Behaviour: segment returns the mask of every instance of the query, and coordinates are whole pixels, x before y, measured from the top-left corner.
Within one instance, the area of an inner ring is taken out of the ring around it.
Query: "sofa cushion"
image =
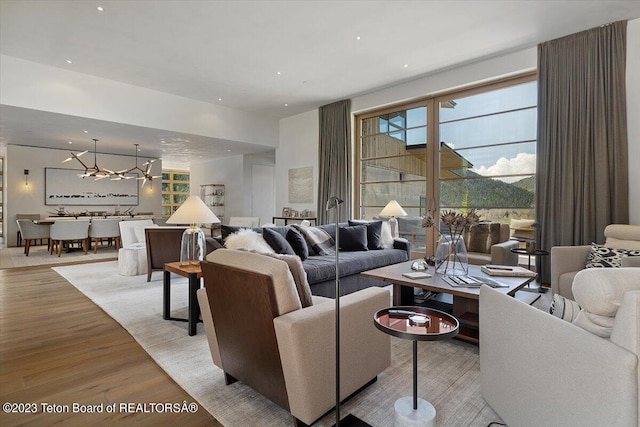
[[[576,301],[582,308],[574,323],[582,328],[599,336],[607,338],[611,335],[615,317],[621,302],[622,296],[627,291],[640,289],[640,270],[633,268],[623,268],[607,269],[593,268],[582,270],[577,273],[574,280],[572,290]]]
[[[371,251],[340,252],[339,257],[340,266],[339,264],[340,277],[344,277],[355,274],[358,274],[364,271],[408,260],[408,254],[406,250],[400,249],[387,249],[389,250]],[[302,263],[307,274],[308,281],[311,285],[333,279],[335,279],[335,256],[311,256]]]
[[[239,249],[261,253],[275,253],[274,251],[264,239],[261,234],[249,229],[242,229],[232,234],[227,237],[224,242],[224,246],[228,249]]]
[[[564,297],[559,294],[554,294],[550,308],[549,313],[561,319],[569,322],[573,322],[577,316],[580,310],[580,307],[577,302]]]
[[[373,250],[378,250],[383,249],[382,234],[382,225],[383,221],[349,220],[349,226],[354,226],[358,225],[365,224],[367,228],[367,245],[368,249]]]
[[[367,226],[363,224],[363,225],[340,227],[339,232],[339,236],[340,250],[347,251],[368,251]]]
[[[589,254],[585,268],[621,267],[623,257],[628,256],[640,256],[640,249],[616,249],[593,243],[591,245],[591,250]]]
[[[304,237],[309,247],[318,255],[328,255],[335,249],[335,241],[327,231],[319,227],[308,227],[297,225],[293,225]]]
[[[262,232],[262,236],[269,246],[278,254],[295,255],[295,252],[290,244],[286,239],[286,238],[276,231],[269,228],[264,228]]]
[[[233,226],[222,224],[221,227],[221,236],[223,241],[230,235],[242,229],[250,229],[258,233],[262,234],[263,227],[251,227]],[[279,233],[283,236],[287,233],[285,232],[291,227],[285,226],[273,226],[268,228]]]
[[[297,230],[293,228],[289,228],[286,233],[285,237],[287,241],[291,246],[295,254],[299,256],[302,262],[307,259],[309,255],[309,250],[306,242],[304,238]]]

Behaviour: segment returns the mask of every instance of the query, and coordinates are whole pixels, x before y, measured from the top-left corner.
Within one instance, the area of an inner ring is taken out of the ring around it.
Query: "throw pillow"
[[[221,226],[221,236],[223,241],[225,241],[228,236],[241,230],[245,229],[249,229],[255,231],[259,233],[262,233],[262,228],[258,227],[249,227],[231,226],[223,224]]]
[[[385,249],[390,249],[394,247],[394,239],[392,234],[390,225],[388,221],[382,221],[382,230],[381,235],[382,247]]]
[[[558,294],[554,294],[552,302],[549,311],[549,313],[561,319],[569,322],[573,322],[577,316],[581,309],[577,302],[573,300],[564,297]]]
[[[249,229],[242,229],[237,232],[230,235],[225,239],[224,244],[225,248],[232,249],[241,249],[249,251],[253,251],[264,254],[269,253],[275,253],[274,251],[264,239],[261,234]]]
[[[339,228],[339,237],[340,249],[346,251],[364,251],[368,250],[367,231],[367,226],[363,224],[363,225],[344,227]]]
[[[288,266],[294,280],[301,304],[303,308],[313,305],[312,299],[312,295],[305,270],[299,257],[295,255],[277,254],[264,254],[281,260],[287,263]]]
[[[285,237],[287,241],[291,246],[295,254],[299,256],[302,261],[306,260],[309,255],[309,250],[306,242],[304,237],[294,228],[288,229]]]
[[[306,227],[298,225],[293,225],[304,237],[307,243],[314,252],[319,255],[330,255],[335,246],[335,240],[325,231],[318,227]]]
[[[262,232],[262,236],[267,243],[276,253],[281,254],[295,255],[295,252],[292,247],[286,239],[279,233],[269,228],[264,228]]]
[[[219,241],[212,237],[207,237],[205,238],[206,244],[206,253],[208,254],[218,249],[223,248],[223,245],[220,244]]]
[[[348,220],[349,226],[365,224],[367,228],[367,243],[368,249],[372,250],[376,250],[383,249],[382,242],[382,221],[374,221],[352,220]]]
[[[586,268],[617,267],[621,267],[622,259],[625,256],[640,256],[640,250],[636,249],[635,250],[617,249],[609,248],[592,242],[590,254],[587,259]]]
[[[469,252],[487,253],[491,253],[491,246],[499,241],[500,225],[499,223],[481,223],[472,225],[463,231],[463,238]]]

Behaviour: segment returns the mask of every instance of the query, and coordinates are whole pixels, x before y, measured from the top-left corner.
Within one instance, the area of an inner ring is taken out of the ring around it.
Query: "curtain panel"
[[[319,169],[318,202],[317,215],[319,224],[324,224],[335,221],[335,209],[326,212],[326,204],[328,199],[333,196],[337,196],[345,202],[340,205],[340,216],[339,221],[343,222],[351,218],[351,208],[352,204],[351,185],[352,174],[351,165],[351,100],[343,100],[320,107],[319,112]]]
[[[545,249],[560,245],[581,245],[604,241],[604,227],[611,223],[629,223],[628,191],[628,164],[625,80],[626,54],[626,20],[544,43],[538,46],[538,118],[536,195],[537,237],[540,248]],[[549,257],[540,257],[544,263],[541,270],[542,283],[550,283]]]

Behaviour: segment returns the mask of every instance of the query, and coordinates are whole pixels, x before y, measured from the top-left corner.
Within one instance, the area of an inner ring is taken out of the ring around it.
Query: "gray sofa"
[[[395,239],[393,248],[376,250],[358,251],[339,251],[339,263],[341,295],[349,294],[373,286],[384,286],[387,284],[380,280],[362,277],[359,273],[372,269],[409,260],[411,247],[410,243],[404,239]],[[335,252],[330,255],[311,255],[302,262],[313,295],[335,298]],[[235,227],[223,225],[221,243],[230,234],[243,227]],[[335,224],[318,225],[335,239]],[[270,227],[275,231],[284,236],[289,227]],[[255,227],[251,230],[262,233],[262,228]],[[341,227],[349,225],[346,223],[340,223]]]

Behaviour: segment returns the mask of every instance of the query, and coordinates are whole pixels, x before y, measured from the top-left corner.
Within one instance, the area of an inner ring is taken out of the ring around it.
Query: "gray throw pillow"
[[[338,231],[339,235],[339,239],[340,249],[346,251],[368,251],[367,232],[367,225],[356,225],[358,226],[340,227]]]
[[[264,228],[262,233],[263,237],[267,243],[271,246],[276,253],[281,254],[285,254],[294,255],[296,254],[294,250],[288,241],[279,233],[269,228]]]

